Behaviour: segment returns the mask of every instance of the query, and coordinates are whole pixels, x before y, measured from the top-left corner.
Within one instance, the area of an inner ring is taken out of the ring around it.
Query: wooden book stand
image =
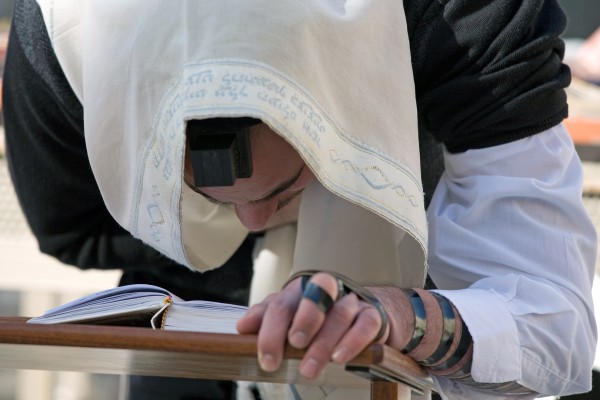
[[[319,379],[309,381],[298,375],[298,368],[303,352],[290,347],[286,348],[284,363],[276,373],[266,373],[259,368],[256,358],[256,336],[166,331],[157,331],[147,328],[118,327],[83,325],[40,325],[26,324],[26,319],[18,317],[0,317],[0,368],[69,371],[123,375],[128,374],[155,376],[285,383],[322,384],[340,387],[371,387],[371,399],[381,400],[386,399],[410,399],[412,391],[430,393],[433,388],[432,380],[424,369],[410,358],[385,345],[374,344],[345,366],[330,363]]]

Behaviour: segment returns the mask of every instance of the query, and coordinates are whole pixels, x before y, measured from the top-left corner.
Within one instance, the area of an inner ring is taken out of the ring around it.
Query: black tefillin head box
[[[226,186],[232,186],[237,178],[249,178],[252,174],[252,161],[249,135],[250,127],[261,122],[256,118],[215,118],[200,120],[191,120],[187,122],[186,130],[194,176],[195,187]]]

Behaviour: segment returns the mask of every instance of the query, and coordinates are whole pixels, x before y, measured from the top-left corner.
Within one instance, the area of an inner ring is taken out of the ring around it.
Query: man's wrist
[[[368,288],[380,301],[383,306],[387,311],[389,323],[389,333],[385,344],[393,348],[400,350],[406,347],[411,339],[415,324],[415,319],[409,316],[414,315],[411,304],[409,299],[400,288],[393,286],[369,286]]]

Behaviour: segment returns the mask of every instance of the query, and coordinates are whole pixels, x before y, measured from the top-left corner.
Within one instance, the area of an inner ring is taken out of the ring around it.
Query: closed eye
[[[282,209],[288,205],[302,193],[304,189],[298,191],[293,193],[291,196],[286,199],[279,202],[277,207],[277,211],[281,210]]]

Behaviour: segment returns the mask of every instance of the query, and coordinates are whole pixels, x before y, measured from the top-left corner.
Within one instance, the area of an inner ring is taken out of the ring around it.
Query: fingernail
[[[268,353],[262,354],[264,353],[260,353],[259,356],[259,362],[261,369],[268,372],[272,372],[276,370],[277,368],[277,364],[276,366],[275,360],[272,354]]]
[[[320,365],[316,359],[311,358],[302,363],[301,368],[301,374],[305,377],[309,379],[313,379],[317,377],[319,373],[320,369]]]
[[[332,360],[335,362],[339,363],[343,363],[347,362],[346,356],[348,352],[346,347],[341,347],[337,349],[336,349],[332,355]]]
[[[296,331],[290,336],[289,341],[292,346],[299,349],[302,349],[306,347],[308,343],[307,342],[307,337],[305,333],[301,331]]]

